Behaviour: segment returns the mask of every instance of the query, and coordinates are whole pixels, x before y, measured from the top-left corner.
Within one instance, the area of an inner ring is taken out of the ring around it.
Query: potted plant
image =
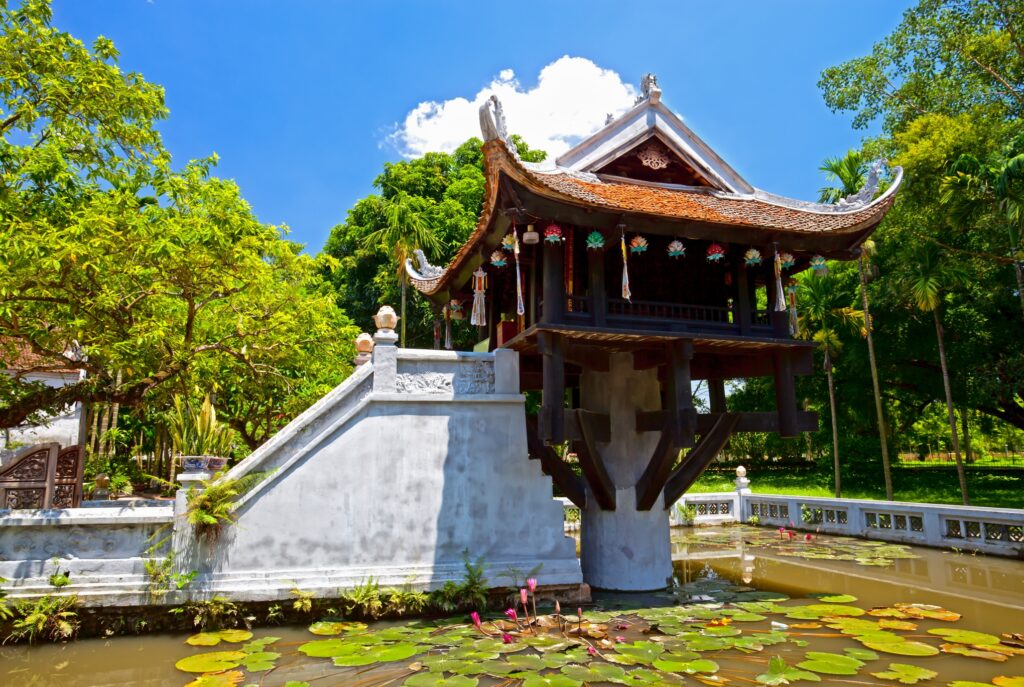
[[[174,408],[168,427],[175,453],[179,456],[181,468],[185,472],[218,471],[225,467],[235,436],[235,431],[219,422],[211,400],[207,394],[198,413],[194,412],[187,402],[179,396],[174,397]]]

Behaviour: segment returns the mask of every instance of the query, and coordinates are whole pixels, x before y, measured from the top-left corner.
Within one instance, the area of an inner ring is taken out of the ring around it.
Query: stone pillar
[[[584,409],[610,415],[611,442],[596,445],[616,492],[616,510],[603,511],[592,497],[588,497],[587,506],[582,512],[581,545],[581,562],[585,581],[595,588],[628,591],[645,591],[665,588],[672,575],[672,566],[669,529],[669,513],[662,498],[650,511],[637,511],[635,486],[643,473],[659,441],[658,432],[637,433],[636,428],[636,412],[660,410],[660,389],[656,369],[634,370],[632,353],[613,353],[610,357],[609,372],[597,372],[586,369],[581,378],[581,402]]]
[[[371,361],[374,344],[373,338],[367,333],[363,332],[358,335],[355,340],[355,346],[357,353],[353,362],[357,367]]]
[[[373,337],[374,346],[372,355],[373,365],[373,392],[378,393],[396,392],[397,388],[397,346],[398,336],[394,330],[399,318],[390,306],[382,306],[374,317],[375,323],[378,328]]]

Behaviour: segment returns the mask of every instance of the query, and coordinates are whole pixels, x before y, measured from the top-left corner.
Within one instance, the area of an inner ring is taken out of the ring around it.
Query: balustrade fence
[[[670,511],[670,524],[675,525],[710,525],[739,522],[910,544],[957,549],[1015,557],[1024,556],[1024,509],[987,508],[934,504],[760,494],[753,494],[744,488],[733,492],[684,495]],[[566,532],[580,529],[582,520],[578,507],[563,499],[566,509]]]

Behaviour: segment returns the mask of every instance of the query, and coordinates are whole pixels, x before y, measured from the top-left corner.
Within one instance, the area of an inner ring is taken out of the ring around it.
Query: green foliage
[[[487,581],[485,577],[485,565],[482,556],[472,561],[467,550],[463,555],[464,576],[460,584],[449,580],[442,587],[430,593],[430,602],[432,606],[445,613],[450,613],[458,611],[481,610],[487,608]]]
[[[229,456],[236,432],[218,422],[215,409],[208,394],[206,395],[198,412],[189,407],[187,399],[175,394],[173,401],[173,408],[169,416],[168,429],[175,452],[180,455],[197,456]]]
[[[12,616],[13,612],[9,603],[7,600],[7,594],[5,590],[0,589],[0,620],[4,620],[8,619]],[[0,577],[0,585],[5,584],[8,580],[4,578]]]
[[[253,472],[236,479],[221,478],[202,481],[202,489],[190,489],[186,496],[187,509],[185,513],[187,521],[193,526],[198,536],[212,543],[219,535],[223,526],[235,523],[234,506],[236,500],[254,487],[268,475],[264,472]]]
[[[292,606],[295,611],[308,614],[312,612],[315,600],[315,593],[296,588],[292,588],[289,593],[294,597]]]
[[[356,585],[353,589],[341,592],[340,597],[342,608],[346,616],[373,619],[380,617],[384,607],[379,584],[373,577],[369,577],[365,582]]]
[[[145,558],[143,564],[148,578],[151,594],[160,595],[172,590],[180,591],[189,586],[198,574],[198,570],[192,570],[188,572],[175,572],[174,567],[175,555],[173,551],[169,551],[163,558]]]
[[[55,568],[54,572],[50,574],[48,579],[51,586],[58,589],[71,584],[71,576],[70,571],[62,571],[59,564],[60,560],[59,557],[54,557],[51,561]]]
[[[78,602],[77,596],[44,596],[37,599],[19,601],[15,603],[10,630],[4,641],[26,641],[33,643],[40,639],[59,641],[72,638],[76,635],[80,625],[77,612],[73,610]]]
[[[225,627],[236,627],[240,618],[240,609],[236,604],[225,597],[220,595],[215,595],[210,600],[188,601],[185,605],[171,609],[169,613],[191,617],[193,626],[202,630],[219,630]]]

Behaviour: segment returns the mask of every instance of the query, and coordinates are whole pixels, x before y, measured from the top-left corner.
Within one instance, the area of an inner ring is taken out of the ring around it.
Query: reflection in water
[[[886,559],[884,564],[863,555],[859,561],[822,558],[822,551],[864,546],[854,540],[818,535],[812,542],[770,546],[763,543],[770,530],[742,527],[677,529],[673,548],[679,582],[720,577],[758,589],[782,593],[797,598],[819,593],[849,594],[858,598],[859,607],[890,606],[898,602],[936,604],[963,614],[957,627],[991,633],[1024,632],[1024,562],[912,547],[904,549],[909,557]],[[0,647],[0,684],[22,687],[181,686],[194,679],[174,669],[175,660],[200,650],[184,645],[185,634],[84,640],[64,645]],[[367,668],[340,669],[321,659],[314,661],[296,653],[296,647],[312,637],[304,628],[273,627],[257,633],[282,637],[273,649],[285,655],[273,672],[249,677],[243,684],[255,683],[268,687],[279,687],[289,680],[307,680],[316,687],[356,684],[394,670],[393,665],[367,674]],[[751,665],[778,653],[793,665],[809,650],[841,652],[852,643],[830,631],[818,634],[808,631],[806,648],[789,645],[772,647],[764,655],[736,656],[723,652],[712,657],[726,668],[732,666],[749,672]],[[926,658],[928,667],[940,671],[941,680],[978,679],[981,675],[1020,674],[1022,657],[1004,665],[949,654]],[[666,602],[667,594],[653,595],[599,595],[597,601],[609,607],[655,606]],[[920,659],[884,656],[865,670],[883,670],[890,662],[917,663]],[[921,622],[921,633],[938,623]],[[814,552],[814,559],[797,556]],[[495,683],[482,679],[481,686]]]

